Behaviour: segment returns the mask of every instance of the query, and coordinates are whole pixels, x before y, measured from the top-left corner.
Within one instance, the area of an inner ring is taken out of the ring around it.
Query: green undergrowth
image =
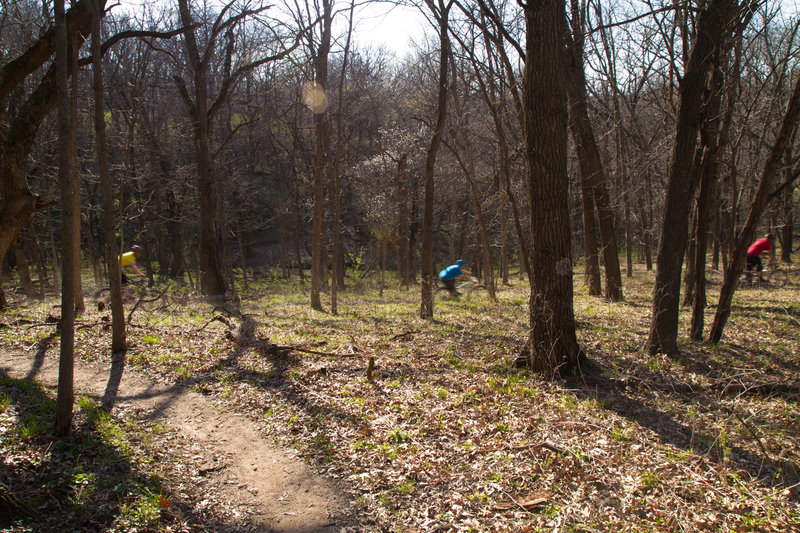
[[[323,293],[323,310],[310,309],[309,285],[296,278],[252,277],[237,286],[238,298],[215,304],[185,292],[138,309],[129,330],[128,364],[168,382],[184,383],[259,422],[265,437],[295,449],[322,471],[345,481],[360,510],[362,530],[519,531],[646,531],[788,531],[797,526],[800,473],[800,341],[800,309],[797,278],[782,289],[754,289],[737,292],[729,322],[719,346],[687,338],[691,310],[680,310],[679,355],[650,355],[644,350],[650,323],[653,274],[638,266],[631,278],[623,278],[625,301],[613,303],[587,294],[576,274],[574,308],[578,340],[590,360],[582,375],[566,380],[549,380],[514,366],[528,336],[529,287],[518,279],[498,288],[496,303],[479,291],[454,299],[436,298],[433,320],[420,319],[420,286],[399,287],[396,279],[388,279],[382,295],[374,278],[348,279],[332,314],[329,292]],[[101,315],[89,314],[76,335],[81,359],[107,359],[110,334]],[[705,330],[713,319],[720,281],[718,272],[710,274]],[[51,331],[18,341],[20,348],[40,347]]]
[[[14,379],[0,373],[0,482],[8,488],[18,501],[23,514],[14,522],[3,513],[2,531],[164,531],[171,527],[180,532],[180,522],[171,511],[172,501],[159,476],[150,466],[155,460],[147,444],[149,428],[134,420],[111,415],[105,411],[91,398],[77,397],[71,436],[65,439],[57,439],[52,435],[55,413],[55,392],[33,379]]]

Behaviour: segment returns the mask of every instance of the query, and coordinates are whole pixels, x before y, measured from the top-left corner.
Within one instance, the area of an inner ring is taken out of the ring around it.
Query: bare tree
[[[738,12],[736,0],[712,0],[698,15],[696,33],[679,91],[680,96],[675,138],[670,165],[668,186],[658,252],[650,331],[646,349],[652,354],[661,353],[678,354],[677,342],[681,271],[687,241],[689,208],[699,179],[694,165],[698,131],[702,122],[703,101],[705,97],[707,76],[712,64],[715,49],[731,36],[733,22]]]
[[[437,4],[432,0],[425,1],[438,27],[440,42],[437,117],[428,149],[425,164],[425,189],[422,234],[422,269],[421,300],[420,317],[429,319],[433,317],[433,289],[435,285],[435,277],[433,247],[433,220],[435,187],[434,177],[435,165],[439,147],[443,135],[447,113],[448,85],[448,74],[450,51],[448,20],[453,0],[437,0]]]
[[[112,320],[112,351],[117,352],[126,350],[125,320],[122,299],[120,265],[118,258],[119,251],[117,246],[116,229],[114,222],[114,205],[106,142],[104,95],[100,33],[101,6],[97,0],[92,0],[94,16],[92,26],[92,42],[91,46],[94,100],[94,119],[97,159],[103,197],[104,227],[106,238],[106,260],[109,274]]]
[[[199,195],[200,243],[201,278],[200,284],[204,293],[210,296],[222,296],[227,289],[220,258],[218,239],[219,226],[218,221],[219,210],[217,187],[214,172],[213,153],[210,140],[213,120],[232,89],[245,74],[267,63],[281,59],[287,55],[299,44],[297,40],[292,46],[277,53],[238,65],[220,85],[216,96],[212,99],[210,92],[211,63],[215,56],[218,38],[249,17],[258,15],[269,7],[262,5],[244,6],[237,13],[229,14],[238,5],[234,2],[225,4],[211,25],[201,51],[196,34],[197,27],[189,5],[189,0],[178,0],[189,67],[193,81],[191,94],[184,79],[176,75],[174,79],[192,122],[197,169],[196,173]]]
[[[535,370],[549,376],[570,374],[576,372],[585,356],[577,341],[573,304],[571,241],[568,198],[567,159],[567,138],[568,116],[563,44],[566,31],[566,16],[564,3],[558,0],[545,0],[535,3],[529,2],[524,5],[526,25],[526,57],[523,78],[523,127],[530,196],[530,215],[532,268],[530,310],[530,334],[520,361]]]
[[[62,220],[62,276],[59,373],[56,405],[55,434],[60,437],[67,437],[71,432],[74,391],[73,375],[74,371],[75,274],[76,261],[75,257],[79,252],[79,244],[75,238],[74,223],[76,219],[73,215],[75,204],[73,200],[74,188],[72,184],[71,158],[69,150],[70,130],[70,118],[68,82],[69,57],[70,53],[69,48],[63,0],[55,0],[54,5],[56,50],[55,51],[55,79],[58,97],[56,98],[58,130],[59,168],[59,181],[61,196]]]
[[[739,279],[744,267],[746,251],[753,239],[759,221],[770,200],[778,196],[771,194],[772,182],[777,174],[789,143],[793,138],[793,134],[800,120],[800,75],[797,76],[791,98],[788,104],[776,138],[762,172],[743,227],[736,237],[735,246],[729,265],[725,270],[723,282],[714,319],[709,336],[710,342],[717,343],[721,340],[723,331],[731,312],[731,304]],[[793,180],[798,176],[796,171],[791,179]],[[790,180],[783,185],[789,185]]]

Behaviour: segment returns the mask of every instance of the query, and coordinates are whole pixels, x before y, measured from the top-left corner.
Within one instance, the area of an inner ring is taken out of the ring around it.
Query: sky
[[[410,49],[409,43],[412,38],[419,43],[425,32],[430,32],[430,24],[416,7],[400,6],[388,1],[379,1],[366,3],[357,9],[355,39],[360,46],[371,45],[375,47],[382,46],[394,53],[398,59],[402,58]],[[800,0],[779,0],[782,4],[783,15],[787,17],[792,16],[800,12]],[[146,2],[151,2],[155,0],[120,0],[118,9],[133,8]],[[340,20],[345,20],[346,14],[340,13]],[[337,1],[341,9],[346,3]]]
[[[410,48],[409,43],[412,38],[419,42],[430,25],[421,13],[417,7],[400,6],[387,2],[374,2],[360,7],[357,12],[358,20],[355,32],[356,40],[360,45],[384,46],[388,50],[393,52],[398,58],[402,58]]]

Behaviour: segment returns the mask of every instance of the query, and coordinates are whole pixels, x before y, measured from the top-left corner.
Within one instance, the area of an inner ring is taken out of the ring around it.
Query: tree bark
[[[61,197],[62,221],[62,279],[59,370],[54,433],[59,437],[67,437],[71,432],[74,391],[73,375],[74,371],[75,275],[76,256],[79,245],[75,240],[73,208],[74,209],[71,163],[69,150],[70,118],[68,83],[68,63],[69,49],[64,8],[64,0],[55,0],[54,9],[56,36],[55,78],[57,89],[57,117],[59,160],[58,174]]]
[[[98,167],[103,199],[104,230],[106,237],[106,260],[108,268],[111,303],[112,325],[112,352],[123,352],[126,348],[125,318],[122,299],[121,282],[121,272],[114,219],[114,205],[106,142],[104,94],[102,67],[102,58],[100,48],[100,16],[99,5],[95,4],[95,16],[92,26],[92,39],[91,43],[94,102],[94,126]]]
[[[731,312],[731,304],[740,277],[744,267],[746,252],[754,237],[758,223],[769,202],[772,182],[779,169],[780,163],[787,149],[790,140],[800,118],[800,75],[796,80],[792,96],[789,102],[773,146],[764,167],[754,196],[749,208],[747,217],[741,231],[735,240],[735,246],[728,266],[725,270],[722,286],[714,319],[709,335],[709,340],[713,343],[717,343],[721,340],[723,331]]]
[[[523,127],[531,209],[530,224],[532,251],[532,266],[530,312],[530,335],[519,361],[548,376],[565,376],[577,371],[585,357],[577,342],[573,305],[572,269],[568,196],[567,155],[568,118],[564,66],[564,35],[567,30],[564,3],[558,0],[544,0],[536,3],[526,3],[524,8],[526,24],[526,58],[523,76]]]
[[[664,353],[677,356],[678,348],[677,342],[681,271],[687,239],[689,209],[699,177],[693,173],[698,130],[702,121],[703,100],[705,96],[707,76],[715,48],[722,40],[730,38],[730,25],[734,18],[736,0],[712,0],[707,8],[699,11],[696,36],[679,90],[680,97],[674,145],[670,165],[668,184],[658,250],[650,331],[646,346],[650,354]]]
[[[426,319],[433,319],[433,289],[435,285],[435,276],[433,250],[433,217],[435,188],[434,183],[434,170],[439,147],[443,134],[447,109],[448,87],[448,74],[450,51],[450,43],[448,33],[448,25],[449,11],[452,5],[452,0],[438,0],[438,4],[434,4],[432,0],[425,0],[439,25],[440,51],[437,111],[437,118],[427,153],[425,165],[425,189],[422,234],[421,296],[420,317]]]

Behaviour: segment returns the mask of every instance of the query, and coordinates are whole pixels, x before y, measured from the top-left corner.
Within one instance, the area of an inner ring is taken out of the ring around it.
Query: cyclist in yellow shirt
[[[120,256],[121,280],[123,291],[123,299],[126,300],[132,297],[128,285],[128,278],[124,269],[129,266],[137,276],[143,276],[143,273],[136,267],[136,259],[141,256],[143,252],[143,248],[138,245],[132,245],[131,251],[124,253]]]

